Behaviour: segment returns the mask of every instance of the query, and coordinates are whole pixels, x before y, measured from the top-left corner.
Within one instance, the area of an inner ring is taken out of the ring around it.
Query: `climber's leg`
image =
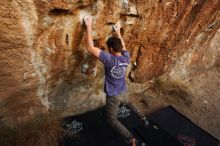
[[[128,94],[122,94],[124,95],[120,95],[120,99],[121,99],[123,105],[125,105],[131,109],[134,113],[138,115],[138,117],[142,118],[144,116],[142,112],[130,101],[127,95]]]
[[[149,121],[148,120],[142,112],[130,101],[127,95],[128,94],[124,94],[120,96],[122,103],[127,106],[136,114],[137,114],[140,119],[142,124],[147,127],[148,125],[149,127]]]
[[[108,123],[121,135],[124,137],[126,142],[129,143],[130,143],[130,141],[132,137],[132,135],[128,129],[123,125],[121,123],[117,118],[117,111],[120,104],[121,103],[119,97],[117,96],[108,96],[106,99],[106,115]]]

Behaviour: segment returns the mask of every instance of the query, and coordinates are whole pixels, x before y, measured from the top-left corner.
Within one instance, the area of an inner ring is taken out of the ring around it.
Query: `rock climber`
[[[96,47],[94,47],[92,35],[92,28],[93,20],[91,16],[87,16],[83,18],[87,29],[87,42],[88,40],[87,50],[96,57],[104,64],[105,72],[105,78],[104,91],[106,94],[106,112],[107,122],[121,135],[125,138],[125,142],[132,145],[132,146],[137,145],[138,141],[127,128],[123,125],[121,123],[117,118],[117,112],[118,108],[121,103],[129,107],[133,112],[139,116],[142,122],[146,126],[148,126],[148,121],[144,115],[130,102],[128,97],[126,93],[126,85],[125,78],[126,70],[130,62],[130,57],[129,53],[126,49],[125,44],[120,32],[121,27],[120,22],[113,26],[113,27],[118,37],[109,37],[106,43],[109,50],[109,53],[102,50]]]

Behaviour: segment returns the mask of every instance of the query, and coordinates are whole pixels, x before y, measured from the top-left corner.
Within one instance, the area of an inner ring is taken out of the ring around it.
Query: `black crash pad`
[[[180,142],[187,146],[218,146],[219,142],[218,139],[215,138],[205,131],[196,125],[190,120],[176,110],[171,106],[166,107],[148,116],[155,124],[160,125],[161,128],[165,130],[168,134],[174,137]],[[211,119],[206,119],[209,120]]]
[[[76,116],[65,118],[63,122],[62,126],[68,135],[66,135],[60,143],[61,146],[127,146],[122,137],[106,122],[105,113],[104,107],[103,107],[96,110],[88,112],[84,114]],[[173,143],[177,146],[181,145],[177,141],[177,140],[168,134],[168,133],[161,129],[156,129],[153,127],[159,127],[159,125],[153,124],[146,128],[141,125],[139,119],[130,109],[125,106],[120,106],[118,113],[118,118],[132,133],[134,135],[142,142],[142,146],[174,146]],[[161,142],[158,141],[163,141]]]
[[[150,146],[182,146],[184,145],[182,144],[175,139],[175,137],[170,136],[167,132],[162,129],[155,123],[149,119],[149,123],[150,123],[148,127],[145,127],[140,125],[136,130],[139,136]]]

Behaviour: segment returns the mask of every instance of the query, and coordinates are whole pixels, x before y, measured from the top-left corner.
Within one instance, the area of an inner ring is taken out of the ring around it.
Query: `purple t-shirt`
[[[130,56],[128,51],[124,50],[123,49],[122,56],[115,56],[109,53],[102,51],[100,52],[99,59],[102,63],[103,62],[105,69],[105,77],[104,92],[109,96],[118,96],[118,95],[126,92],[126,87],[125,78],[126,70],[130,62]]]

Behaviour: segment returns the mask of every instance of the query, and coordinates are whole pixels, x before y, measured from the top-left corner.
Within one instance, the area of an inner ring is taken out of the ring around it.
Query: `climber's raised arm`
[[[86,16],[85,18],[84,16],[84,21],[86,25],[87,29],[87,41],[88,45],[87,46],[87,50],[91,53],[96,57],[98,58],[101,50],[99,48],[95,47],[94,46],[92,35],[92,17],[90,16]]]
[[[113,26],[115,31],[116,31],[117,34],[119,39],[120,39],[123,47],[122,50],[126,50],[125,43],[121,35],[120,28],[121,30],[121,26],[119,21],[118,23],[117,23]]]

